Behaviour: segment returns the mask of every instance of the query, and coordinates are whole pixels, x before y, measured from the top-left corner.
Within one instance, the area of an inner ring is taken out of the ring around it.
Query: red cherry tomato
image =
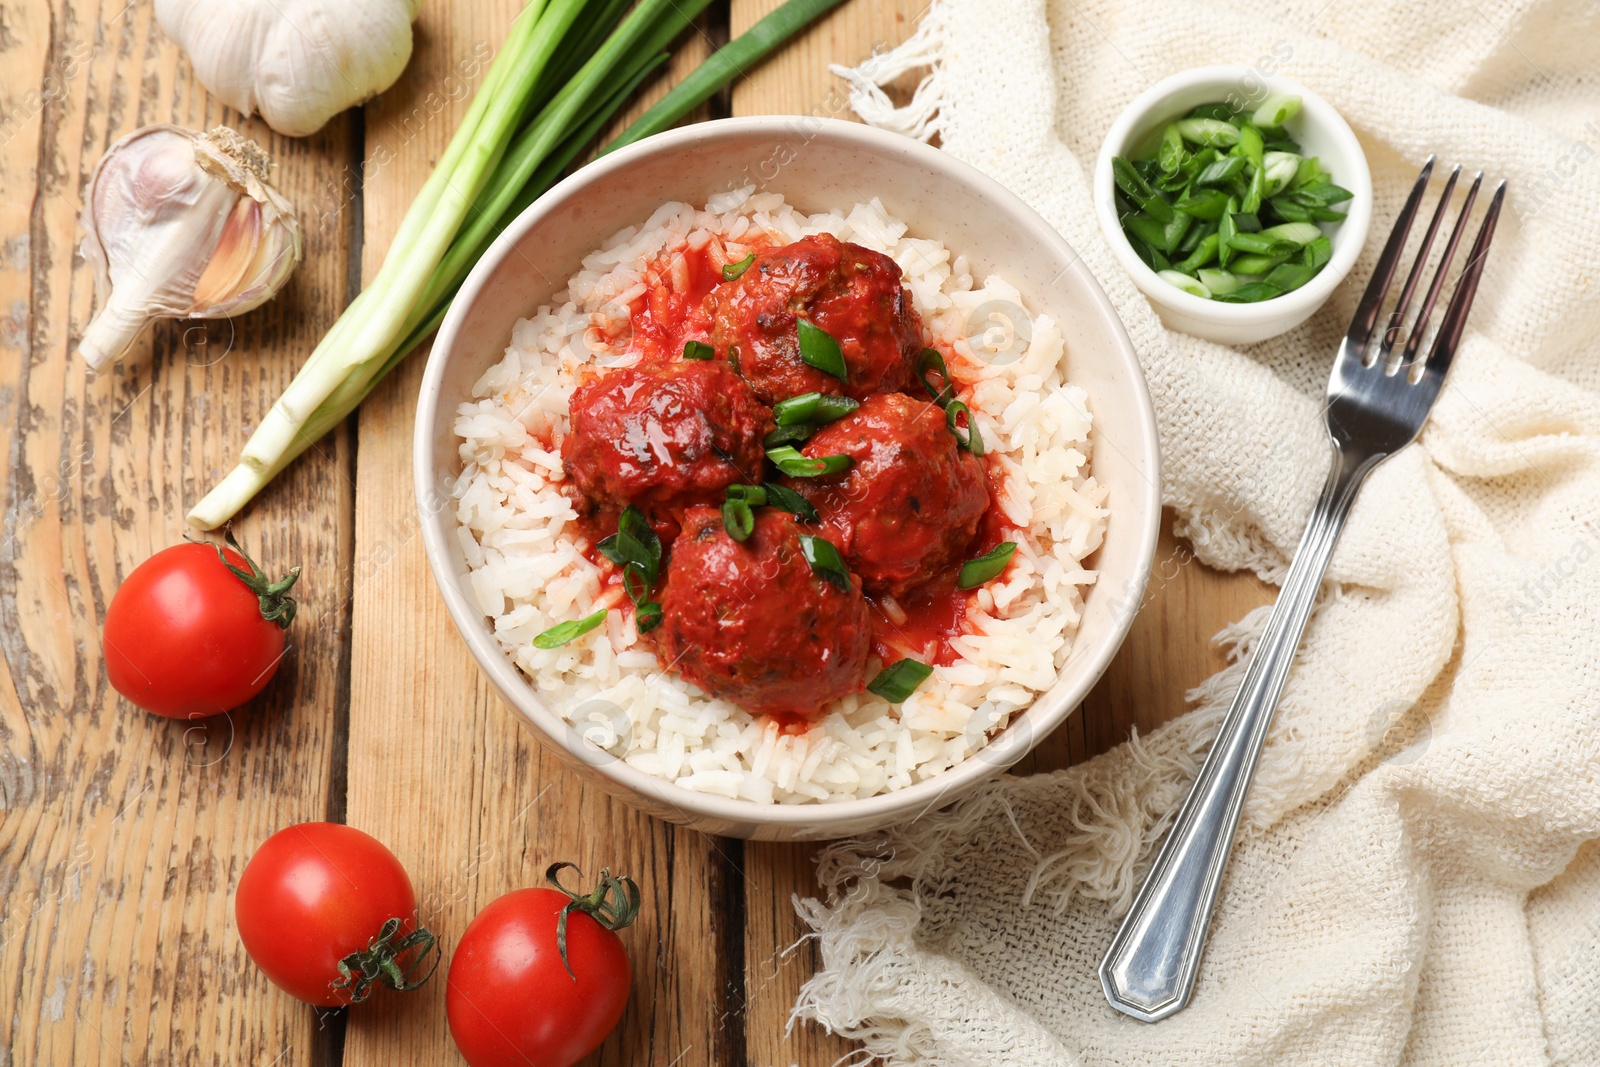
[[[232,710],[256,695],[273,678],[285,647],[285,631],[296,604],[285,594],[298,576],[298,568],[278,583],[269,582],[229,537],[230,549],[209,543],[183,543],[157,553],[133,570],[116,592],[107,611],[103,633],[103,648],[108,677],[113,687],[134,704],[157,715],[173,718],[198,718]]]
[[[375,982],[406,990],[427,981],[422,964],[436,945],[432,934],[417,927],[415,894],[409,878],[396,857],[374,837],[339,823],[306,823],[284,828],[261,845],[246,865],[236,889],[235,912],[240,936],[249,955],[273,982],[300,1000],[323,1006],[343,1006],[364,999]],[[385,960],[396,960],[399,972],[387,971]],[[340,973],[341,960],[350,974]]]
[[[447,977],[446,1008],[452,1036],[470,1067],[569,1067],[596,1050],[619,1021],[627,1001],[632,976],[626,951],[614,930],[629,924],[638,912],[638,886],[603,871],[601,888],[582,898],[559,889],[532,888],[515,891],[493,901],[476,916],[457,944]],[[563,910],[566,914],[564,963],[559,931]],[[555,876],[564,863],[550,870],[550,880],[559,886]]]

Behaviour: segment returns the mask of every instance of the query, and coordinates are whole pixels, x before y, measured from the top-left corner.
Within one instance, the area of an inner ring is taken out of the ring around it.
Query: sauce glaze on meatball
[[[632,502],[653,518],[690,505],[718,501],[725,487],[736,482],[760,481],[763,465],[762,437],[773,428],[772,415],[737,374],[723,362],[689,360],[646,367],[635,366],[611,371],[575,389],[570,402],[570,430],[560,450],[567,475],[594,511],[617,512]]]
[[[991,502],[982,461],[960,446],[947,426],[944,412],[930,401],[895,392],[869,397],[855,412],[819,430],[801,449],[808,457],[848,454],[855,462],[840,474],[816,478],[792,478],[785,483],[811,500],[821,515],[824,531],[869,591],[899,597],[963,558]]]
[[[719,355],[728,359],[762,399],[770,403],[807,392],[848,395],[859,399],[878,392],[903,390],[911,384],[921,336],[920,320],[902,284],[900,267],[887,256],[823,233],[788,245],[757,252],[754,262],[737,280],[717,287],[709,297],[713,318],[712,343]],[[803,362],[799,352],[797,320],[804,318],[839,341],[849,375],[846,382]]]
[[[799,528],[789,514],[766,507],[757,511],[753,533],[741,544],[726,535],[718,508],[697,507],[684,514],[682,533],[675,539],[660,598],[665,617],[653,634],[661,661],[709,694],[731,700],[756,713],[811,720],[825,704],[861,688],[872,637],[870,607],[856,585],[847,592],[815,574],[802,553]]]

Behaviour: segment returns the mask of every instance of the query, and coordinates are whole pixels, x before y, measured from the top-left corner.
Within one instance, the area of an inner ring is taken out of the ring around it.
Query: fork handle
[[[1107,999],[1117,1011],[1155,1023],[1181,1010],[1189,1001],[1222,876],[1246,794],[1265,737],[1329,561],[1358,489],[1384,455],[1352,455],[1336,447],[1329,474],[1262,636],[1256,644],[1243,681],[1191,791],[1101,965],[1099,974]]]

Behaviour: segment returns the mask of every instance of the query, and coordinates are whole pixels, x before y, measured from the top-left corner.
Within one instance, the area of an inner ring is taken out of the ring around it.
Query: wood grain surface
[[[106,1064],[427,1065],[459,1063],[444,1024],[442,980],[406,997],[382,995],[353,1012],[316,1013],[273,988],[243,955],[232,915],[232,889],[253,848],[278,827],[312,819],[346,820],[387,842],[413,875],[425,920],[449,946],[480,907],[561,859],[631,871],[646,890],[643,917],[628,933],[635,989],[624,1021],[593,1063],[826,1067],[852,1051],[848,1042],[787,1021],[797,990],[816,964],[790,900],[811,890],[814,845],[744,844],[668,827],[590,790],[520,730],[476,670],[427,575],[410,485],[410,441],[420,356],[377,389],[358,415],[292,466],[234,525],[239,537],[264,564],[305,566],[289,655],[268,690],[245,710],[198,725],[145,716],[111,692],[101,666],[100,624],[112,593],[135,564],[184,536],[183,512],[232,462],[241,443],[341,308],[376,270],[398,221],[443,147],[519,5],[516,0],[427,0],[417,25],[415,58],[394,89],[307,139],[285,139],[211,101],[155,24],[149,2],[6,1],[0,8],[0,415],[8,433],[0,484],[0,1067]],[[266,146],[306,228],[306,260],[278,300],[233,321],[156,325],[122,363],[91,376],[73,351],[93,308],[92,276],[76,251],[81,198],[95,161],[123,133],[152,122],[234,126]],[[1208,636],[1272,594],[1256,580],[1213,573],[1164,536],[1150,596],[1122,653],[1080,711],[1017,769],[1036,774],[1085,759],[1182,711],[1184,691],[1222,666]],[[917,0],[851,0],[697,115],[783,113],[849,117],[830,63],[853,63],[908,36],[921,9]],[[778,0],[734,0],[713,6],[637,110]]]

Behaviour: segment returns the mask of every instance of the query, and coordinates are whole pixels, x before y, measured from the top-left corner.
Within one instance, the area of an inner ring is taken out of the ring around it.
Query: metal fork
[[[1435,163],[1430,156],[1406,200],[1335,359],[1327,392],[1326,421],[1334,455],[1327,479],[1243,681],[1193,787],[1099,970],[1107,1001],[1118,1011],[1152,1023],[1184,1009],[1191,995],[1221,879],[1256,762],[1331,555],[1361,484],[1382,461],[1416,439],[1433,406],[1460,341],[1506,191],[1503,181],[1496,187],[1429,353],[1418,359],[1429,320],[1483,181],[1481,171],[1473,181],[1412,325],[1405,322],[1461,169],[1452,170],[1405,283],[1381,333],[1377,325]]]

